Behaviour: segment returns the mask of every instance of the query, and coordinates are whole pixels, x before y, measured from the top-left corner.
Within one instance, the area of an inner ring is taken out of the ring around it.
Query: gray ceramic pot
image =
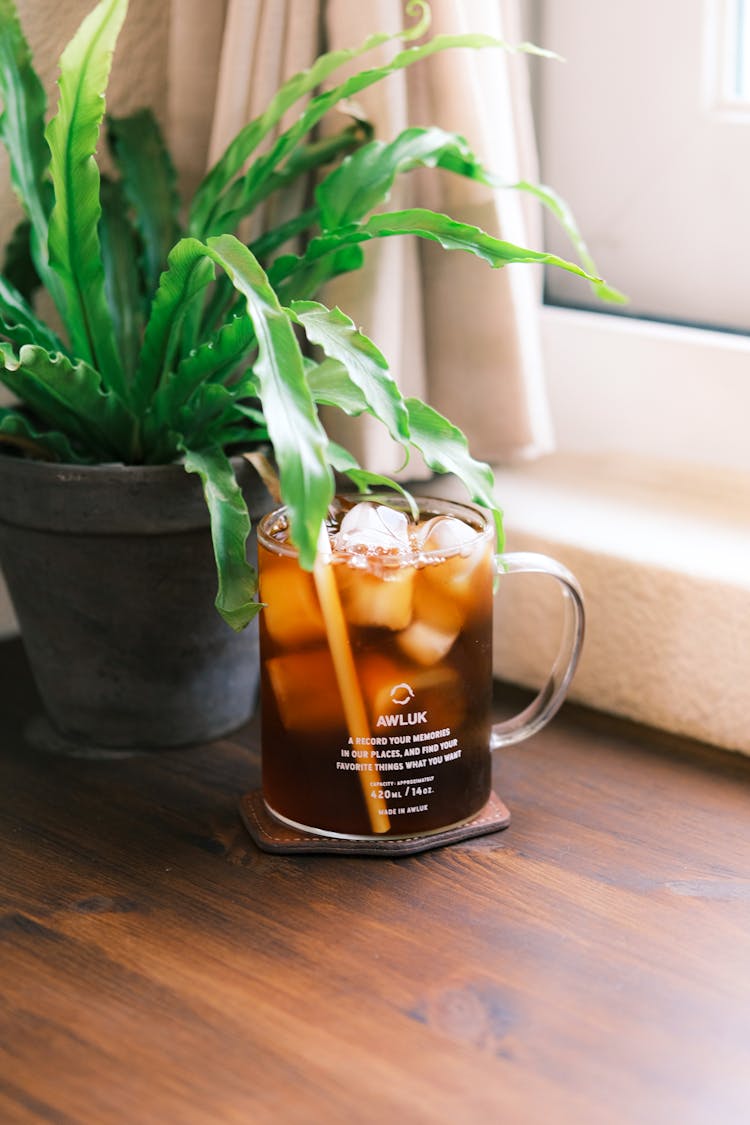
[[[237,634],[220,618],[213,605],[217,583],[208,519],[199,479],[178,465],[138,467],[111,465],[85,467],[44,463],[0,455],[0,560],[46,715],[31,725],[30,740],[47,748],[76,753],[113,753],[181,746],[214,739],[240,726],[254,710],[258,680],[257,624]],[[253,518],[269,508],[271,502],[254,470],[239,457],[233,463]]]

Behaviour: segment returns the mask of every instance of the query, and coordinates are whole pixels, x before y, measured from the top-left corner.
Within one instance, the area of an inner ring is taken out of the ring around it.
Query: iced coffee
[[[263,793],[269,811],[281,820],[313,832],[351,837],[396,836],[430,833],[472,818],[486,803],[490,790],[491,639],[494,529],[490,518],[471,506],[435,500],[421,501],[418,521],[400,498],[365,500],[342,497],[332,507],[314,573],[302,570],[290,542],[284,510],[265,517],[259,530],[261,664]]]

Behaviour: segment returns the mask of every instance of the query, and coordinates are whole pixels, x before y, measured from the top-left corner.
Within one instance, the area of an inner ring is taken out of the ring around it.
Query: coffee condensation
[[[402,504],[388,500],[388,507],[339,498],[332,509],[328,530],[333,553],[318,561],[315,574],[302,570],[288,541],[288,524],[283,510],[263,519],[259,532],[261,668],[263,795],[269,810],[282,820],[314,832],[352,837],[406,836],[437,831],[473,817],[489,799],[491,781],[490,736],[494,527],[485,515],[470,506],[438,501],[420,502],[420,521],[414,525]],[[356,683],[343,679],[332,648],[341,643],[331,634],[329,597],[320,592],[329,588],[345,619],[344,642],[351,656]],[[354,725],[341,694],[359,694],[366,719]]]

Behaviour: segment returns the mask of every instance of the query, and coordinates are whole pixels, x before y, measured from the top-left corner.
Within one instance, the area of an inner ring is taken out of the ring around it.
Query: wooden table
[[[24,748],[21,729],[36,705],[19,645],[0,645],[3,721],[0,769],[3,907],[0,919],[0,1121],[71,1123],[401,1123],[470,1122],[721,1125],[750,1120],[750,761],[671,740],[573,708],[524,748],[506,751],[496,764],[496,786],[514,813],[507,832],[406,859],[273,857],[256,850],[237,818],[237,797],[259,781],[259,758],[253,728],[208,747],[114,761],[60,760]]]

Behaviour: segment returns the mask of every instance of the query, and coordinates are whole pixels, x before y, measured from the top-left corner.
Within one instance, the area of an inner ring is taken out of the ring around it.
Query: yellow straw
[[[327,528],[323,522],[318,542],[318,549],[314,570],[314,579],[324,621],[338,687],[344,710],[347,727],[354,746],[369,747],[370,729],[366,710],[357,676],[346,623],[333,570],[330,564],[332,553]],[[376,761],[372,759],[373,770],[358,772],[372,831],[379,834],[387,832],[390,826],[384,799],[372,791],[382,789]]]

